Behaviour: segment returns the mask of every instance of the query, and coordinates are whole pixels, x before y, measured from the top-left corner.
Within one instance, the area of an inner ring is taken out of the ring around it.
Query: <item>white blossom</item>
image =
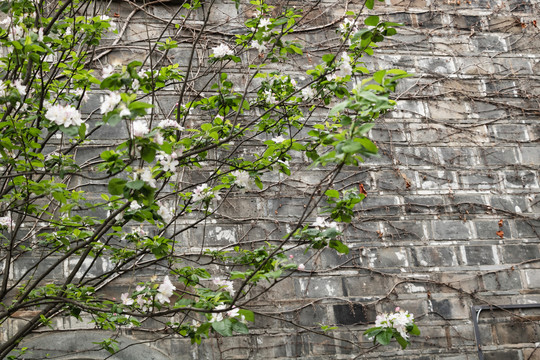
[[[282,135],[272,138],[272,142],[273,141],[276,143],[281,143],[286,140]]]
[[[224,290],[228,292],[232,296],[234,296],[235,292],[232,281],[224,280],[223,280],[218,277],[212,280],[212,281],[214,285],[218,286],[220,290]]]
[[[215,322],[219,322],[223,320],[224,318],[223,312],[218,312],[220,313],[212,313],[211,319],[209,321],[210,323]],[[222,305],[218,305],[214,310],[223,310],[227,308],[227,305],[223,304]]]
[[[226,56],[229,56],[234,55],[234,51],[224,44],[221,44],[217,47],[212,48],[212,51],[215,58],[222,58]]]
[[[258,50],[259,53],[262,53],[267,50],[267,47],[263,44],[265,43],[260,42],[257,40],[252,40],[250,44],[250,48],[251,47]]]
[[[134,300],[129,297],[129,293],[122,293],[121,296],[122,303],[125,305],[132,305],[134,302]]]
[[[271,20],[267,18],[261,18],[259,24],[259,28],[265,28],[269,26],[270,24],[271,26]]]
[[[164,141],[164,139],[162,135],[158,132],[157,132],[154,137],[154,142],[159,145],[163,145]]]
[[[163,170],[166,171],[175,172],[176,170],[176,166],[178,166],[179,162],[180,161],[176,160],[178,154],[174,153],[170,155],[162,151],[161,151],[157,154],[156,158],[160,163],[162,167]]]
[[[273,93],[269,90],[265,90],[264,93],[264,98],[267,103],[272,104],[276,104],[277,102],[277,101]]]
[[[12,41],[21,39],[24,35],[24,30],[21,26],[17,25],[13,26],[10,27],[12,28],[8,30],[8,40]]]
[[[105,78],[106,78],[113,74],[115,70],[115,67],[112,65],[110,64],[106,66],[102,69],[102,77]]]
[[[310,87],[307,87],[302,89],[301,94],[302,98],[305,100],[313,99],[316,95],[316,90]]]
[[[121,111],[120,112],[119,116],[123,117],[126,116],[130,116],[131,114],[131,112],[127,106],[122,102],[119,107]]]
[[[15,226],[15,222],[13,220],[11,215],[7,215],[3,217],[0,217],[0,227],[10,229],[14,227]]]
[[[173,296],[173,291],[177,288],[173,285],[168,276],[165,276],[164,279],[163,283],[159,286],[157,296],[156,294],[156,298],[161,304],[170,302],[170,297]]]
[[[305,265],[303,264],[299,264],[297,268],[299,271],[304,271],[305,269]]]
[[[170,223],[173,217],[173,214],[170,208],[163,204],[158,202],[159,210],[158,208],[157,214],[162,217],[164,221],[166,224]]]
[[[330,223],[327,221],[322,217],[317,217],[315,222],[312,225],[316,227],[321,230],[328,228],[338,228],[338,226],[336,222],[332,222]]]
[[[232,172],[232,174],[235,178],[235,179],[234,183],[238,186],[249,189],[251,186],[250,176],[248,172],[239,170],[235,170],[237,171]]]
[[[176,129],[180,131],[184,131],[184,127],[180,126],[175,120],[167,119],[160,121],[160,122],[158,126],[159,127],[163,129],[171,128]]]
[[[23,82],[19,80],[15,80],[13,83],[13,84],[21,96],[25,96],[26,94],[26,86],[21,83]]]
[[[138,120],[133,122],[133,129],[132,134],[133,132],[133,137],[142,137],[147,134],[148,134],[150,130],[149,129],[147,124],[145,120]]]
[[[4,81],[0,80],[0,97],[5,97],[7,94],[7,87]]]
[[[45,115],[45,117],[60,126],[68,127],[73,125],[80,126],[83,122],[81,115],[79,111],[73,107],[68,105],[63,106],[59,104],[57,104],[49,107]]]
[[[138,79],[134,79],[132,83],[132,89],[135,91],[139,90],[140,86],[140,81]]]
[[[153,178],[152,169],[148,167],[143,169],[141,174],[140,176],[141,180],[145,181],[148,185],[154,188],[158,187],[157,186],[157,183],[155,179]]]
[[[209,189],[207,183],[200,185],[193,191],[192,200],[195,202],[202,200],[207,197],[207,194]]]
[[[409,336],[407,332],[406,328],[414,323],[414,315],[402,310],[394,313],[388,314],[386,313],[377,315],[375,323],[375,327],[389,328],[393,328],[397,330],[404,339],[407,340]]]
[[[101,114],[105,114],[115,109],[116,106],[120,103],[121,99],[121,97],[119,93],[115,92],[109,92],[109,94],[104,97],[101,97],[101,106],[100,108]]]
[[[132,201],[134,202],[131,202],[130,206],[130,210],[135,211],[143,207],[136,201]]]

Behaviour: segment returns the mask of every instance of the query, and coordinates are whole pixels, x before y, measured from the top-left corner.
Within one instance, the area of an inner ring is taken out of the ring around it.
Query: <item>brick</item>
[[[466,260],[465,265],[493,265],[498,263],[497,254],[496,249],[492,246],[463,246],[466,256]]]
[[[533,343],[537,341],[537,336],[534,325],[530,323],[524,323],[517,320],[509,324],[505,323],[494,324],[494,327],[496,331],[497,337],[500,344],[512,344],[529,343]]]
[[[335,318],[335,323],[339,325],[345,325],[366,324],[375,320],[376,314],[374,308],[358,304],[352,303],[354,304],[345,304],[333,305],[334,316]]]
[[[452,247],[414,247],[412,250],[411,255],[413,262],[415,266],[432,267],[443,267],[458,266],[458,261],[456,255],[456,249]]]
[[[540,269],[532,269],[528,270],[523,270],[522,272],[526,287],[530,289],[539,289],[540,287]]]
[[[506,271],[502,272],[491,273],[487,274],[482,277],[485,289],[490,291],[511,290],[518,290],[522,288],[520,276],[518,271]]]
[[[518,245],[506,245],[501,248],[502,256],[504,263],[510,264],[519,263],[525,261],[536,259],[540,258],[540,244],[520,244]]]
[[[503,360],[516,359],[520,359],[520,355],[518,350],[499,350],[497,351],[488,351],[484,352],[484,360]]]
[[[431,305],[427,305],[432,308],[432,311],[447,320],[452,319],[468,319],[470,316],[470,310],[466,303],[462,300],[458,299],[446,299],[436,300],[434,299],[430,301]]]
[[[508,221],[507,220],[502,222],[502,227],[499,226],[499,220],[494,219],[490,221],[477,221],[479,220],[474,221],[474,225],[476,228],[476,232],[479,239],[502,239],[497,233],[502,230],[502,236],[506,239],[512,237]]]
[[[432,223],[435,240],[444,240],[467,239],[472,239],[472,232],[470,228],[470,223],[454,220],[441,220],[439,221],[433,221]]]
[[[512,188],[539,188],[538,181],[538,177],[536,173],[532,171],[513,171],[511,172],[505,172],[505,183],[507,187]]]

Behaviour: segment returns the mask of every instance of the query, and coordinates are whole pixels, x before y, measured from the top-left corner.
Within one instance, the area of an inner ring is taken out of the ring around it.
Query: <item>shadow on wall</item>
[[[171,358],[160,352],[145,345],[125,337],[119,336],[115,339],[118,343],[119,351],[113,355],[102,349],[95,343],[102,342],[105,338],[114,336],[114,334],[102,331],[82,330],[80,331],[61,332],[34,336],[25,341],[21,346],[29,348],[23,357],[27,360],[33,360],[50,358],[66,360],[101,360],[106,358],[112,360],[171,360]]]

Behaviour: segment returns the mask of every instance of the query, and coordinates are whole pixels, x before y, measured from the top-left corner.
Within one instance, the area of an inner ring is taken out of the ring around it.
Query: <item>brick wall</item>
[[[165,358],[222,359],[328,359],[332,358],[435,359],[477,359],[471,305],[540,304],[540,181],[538,175],[540,163],[540,30],[537,26],[540,4],[533,0],[390,0],[376,4],[374,12],[387,20],[405,23],[398,34],[383,44],[374,58],[367,60],[371,68],[399,67],[415,74],[398,85],[398,109],[381,119],[371,133],[382,153],[357,168],[346,168],[335,182],[337,188],[363,183],[368,193],[352,223],[345,228],[346,240],[352,251],[342,257],[327,249],[319,253],[291,252],[299,262],[306,262],[306,270],[286,278],[250,305],[259,314],[249,336],[209,339],[196,348],[180,338],[168,337],[152,344]],[[322,175],[323,171],[307,170],[261,197],[255,198],[247,194],[230,200],[228,212],[232,218],[220,220],[212,226],[227,230],[235,237],[279,239],[305,202],[306,192]],[[485,359],[540,359],[538,318],[540,308],[508,311],[483,311],[478,319]],[[422,333],[405,352],[395,344],[373,349],[362,333],[380,312],[391,311],[397,306],[414,313]],[[319,28],[341,18],[344,12],[344,2],[321,1],[309,30],[299,33],[314,64],[325,51],[325,43],[335,35],[332,27]],[[137,12],[122,41],[137,41],[145,38],[148,20],[160,26],[158,19],[168,19],[175,5],[147,7],[156,18]],[[222,1],[211,22],[223,33],[218,38],[234,33],[236,17],[241,22],[247,6],[242,4],[239,16],[231,1]],[[80,161],[95,155],[100,149],[127,135],[106,130],[99,133],[92,144],[78,154]],[[144,51],[113,51],[104,60],[126,62],[144,55]],[[300,77],[310,64],[285,64],[281,69]],[[127,3],[113,3],[112,8],[124,21],[133,8]],[[210,235],[217,229],[209,227],[209,247],[218,247],[229,240]],[[123,329],[122,336],[133,339],[151,339],[151,335]],[[200,234],[192,230],[187,239],[186,248],[199,246]],[[158,100],[166,110],[176,102],[173,91]],[[171,53],[171,59],[185,66],[184,43],[181,49]],[[339,329],[321,334],[319,324],[335,326]],[[95,96],[85,109],[88,113],[100,105]],[[61,319],[57,325],[66,329],[79,325]],[[346,2],[349,10],[360,9],[359,1]],[[303,159],[295,159],[292,165],[301,168]],[[263,220],[271,215],[277,222]]]

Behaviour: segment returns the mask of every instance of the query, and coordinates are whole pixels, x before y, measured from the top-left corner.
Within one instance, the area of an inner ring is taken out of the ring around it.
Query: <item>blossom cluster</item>
[[[193,192],[192,198],[193,202],[197,202],[203,200],[213,198],[217,200],[220,200],[221,198],[219,194],[214,192],[212,188],[208,187],[209,186],[205,183],[198,186],[197,187]]]
[[[212,280],[212,281],[214,285],[218,286],[220,290],[224,290],[228,292],[232,296],[234,296],[235,292],[232,281],[224,280],[223,280],[218,277]]]
[[[326,221],[323,217],[317,217],[315,221],[312,225],[320,230],[323,230],[329,228],[334,228],[338,229],[339,227],[337,223],[335,222],[330,222]]]
[[[223,321],[225,317],[232,318],[240,316],[240,322],[245,322],[245,317],[239,313],[240,308],[234,307],[232,309],[226,312],[222,312],[212,313],[211,317],[209,321],[210,323]],[[229,305],[223,304],[217,306],[214,310],[218,311],[226,309]]]
[[[74,107],[69,105],[64,105],[56,104],[54,105],[46,104],[47,110],[45,117],[60,126],[69,127],[73,125],[76,126],[80,126],[83,122],[81,117],[81,113]]]
[[[245,171],[237,170],[233,172],[232,173],[232,174],[235,178],[234,183],[238,186],[247,189],[251,189],[251,181],[249,173]]]
[[[123,304],[128,306],[137,305],[143,311],[147,311],[152,308],[152,300],[148,290],[151,290],[147,287],[142,285],[138,285],[135,290],[138,294],[135,300],[127,293],[121,294],[121,299]],[[174,294],[174,290],[177,288],[172,283],[169,276],[165,276],[162,284],[160,284],[155,294],[155,298],[160,304],[169,303],[171,298]]]
[[[377,315],[375,325],[375,327],[388,328],[394,328],[406,341],[409,336],[406,328],[414,324],[414,315],[409,313],[407,311],[399,310],[399,308],[396,308],[396,312],[391,314],[386,313]]]
[[[212,48],[212,50],[214,58],[221,58],[234,55],[234,51],[224,44],[220,44],[219,46]]]
[[[11,215],[5,215],[7,216],[0,217],[0,227],[10,229],[14,227],[15,223],[12,218]]]

